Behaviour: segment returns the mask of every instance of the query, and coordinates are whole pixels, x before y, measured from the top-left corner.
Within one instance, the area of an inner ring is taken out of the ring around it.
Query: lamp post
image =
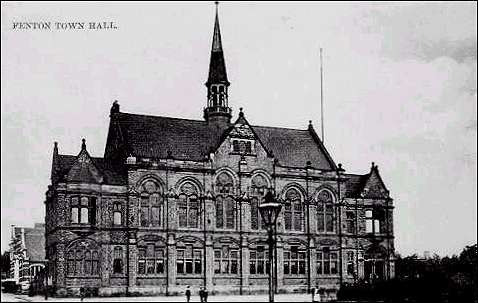
[[[275,197],[270,189],[264,198],[264,202],[259,205],[259,210],[261,214],[262,219],[265,224],[267,228],[268,234],[269,256],[269,302],[274,302],[273,284],[272,273],[274,239],[273,238],[273,233],[277,219],[281,209],[282,205],[276,201]]]
[[[44,297],[45,295],[45,300],[48,300],[48,280],[49,272],[48,274],[49,259],[47,259],[45,260],[44,277],[44,286],[45,290]]]

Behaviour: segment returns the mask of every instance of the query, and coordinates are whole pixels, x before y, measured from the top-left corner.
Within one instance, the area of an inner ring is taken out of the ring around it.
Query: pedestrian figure
[[[83,302],[85,295],[85,289],[86,288],[82,287],[80,289],[80,298],[81,302]]]
[[[204,288],[203,295],[204,299],[204,303],[205,301],[207,303],[208,293],[207,288]]]
[[[190,302],[191,292],[189,288],[189,286],[187,286],[187,288],[185,292],[186,298],[188,303]]]
[[[199,294],[200,298],[200,302],[204,302],[204,292],[203,287],[200,287]]]

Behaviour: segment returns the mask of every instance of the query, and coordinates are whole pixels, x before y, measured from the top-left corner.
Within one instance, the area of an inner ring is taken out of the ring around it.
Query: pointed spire
[[[82,150],[86,150],[86,141],[83,137],[82,142],[82,144],[81,148]]]
[[[224,56],[223,52],[219,21],[218,10],[218,3],[216,0],[216,11],[214,29],[209,70],[209,75],[207,83],[212,84],[224,83],[229,84],[226,71]]]
[[[218,6],[219,2],[217,0],[215,3],[216,7],[216,11],[215,20],[214,30],[212,46],[212,51],[218,51],[222,52],[222,44],[221,39],[219,22],[218,11]]]
[[[226,124],[230,123],[231,113],[232,111],[228,104],[228,87],[230,84],[227,77],[226,67],[225,63],[220,30],[218,11],[218,3],[216,0],[216,10],[214,28],[211,51],[208,79],[205,84],[207,87],[207,106],[204,110],[204,117],[207,122]]]
[[[58,155],[58,142],[56,141],[54,141],[54,148],[53,153],[55,156]]]

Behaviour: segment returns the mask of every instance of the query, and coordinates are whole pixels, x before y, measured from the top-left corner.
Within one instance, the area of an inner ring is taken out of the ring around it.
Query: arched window
[[[252,178],[250,194],[251,196],[251,228],[255,230],[259,229],[260,225],[261,229],[266,229],[265,225],[262,221],[262,219],[260,215],[258,205],[263,202],[261,201],[267,192],[268,184],[267,180],[263,175],[258,174]]]
[[[299,191],[294,188],[290,188],[285,195],[285,204],[284,215],[285,229],[288,230],[303,231],[303,212],[302,197]]]
[[[69,249],[67,253],[67,276],[99,276],[99,253],[98,255],[99,248],[95,245],[89,241],[81,241],[76,243],[71,247]]]
[[[317,196],[317,232],[334,232],[334,198],[332,194],[329,190],[324,189],[319,192]]]
[[[122,208],[121,204],[117,202],[113,204],[113,224],[116,225],[122,225]]]
[[[347,211],[346,214],[346,232],[351,234],[355,234],[355,216],[354,212],[350,211]]]
[[[114,248],[113,263],[113,273],[123,273],[123,248],[121,247],[116,247]]]
[[[179,215],[178,213],[179,221],[179,227],[188,228],[199,228],[199,214],[200,206],[198,197],[199,195],[197,187],[193,183],[189,182],[184,182],[181,186],[179,190],[179,196],[178,207]]]
[[[233,179],[229,174],[225,173],[221,173],[216,179],[216,194],[217,192],[216,201],[216,228],[222,228],[233,229],[235,228],[236,214],[235,200],[232,196],[233,192]]]
[[[162,187],[157,183],[151,180],[148,180],[141,186],[140,191],[141,200],[140,215],[140,226],[148,227],[149,226],[162,226],[163,224],[162,220],[163,214],[163,206]]]

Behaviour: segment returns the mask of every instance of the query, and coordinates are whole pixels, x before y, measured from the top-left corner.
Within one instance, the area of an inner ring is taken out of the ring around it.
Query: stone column
[[[56,276],[56,287],[58,288],[62,288],[66,287],[66,265],[67,267],[66,261],[67,263],[66,257],[65,244],[61,243],[57,243],[57,253]]]
[[[318,277],[317,276],[317,265],[316,267],[317,260],[317,256],[316,251],[317,253],[316,246],[316,242],[314,238],[311,238],[310,245],[310,278],[310,282],[311,288],[315,288],[317,284]]]
[[[205,264],[206,282],[206,288],[210,290],[214,289],[213,288],[213,281],[214,269],[213,260],[214,256],[213,241],[212,236],[208,236],[206,242],[206,256],[207,264]]]
[[[247,290],[249,287],[249,274],[250,276],[249,267],[249,260],[250,256],[249,252],[248,241],[247,237],[244,237],[241,244],[241,248],[242,256],[241,263],[242,283],[241,288],[242,286],[243,294],[247,294]]]
[[[277,248],[277,278],[276,276],[277,282],[277,289],[278,291],[283,287],[284,283],[284,274],[283,270],[284,266],[284,244],[282,240],[278,239],[277,244],[276,242]]]
[[[112,269],[112,263],[111,252],[112,248],[108,245],[101,245],[101,250],[100,265],[101,285],[104,287],[108,287],[110,283],[109,278],[109,274]]]
[[[169,234],[171,235],[168,235],[167,245],[168,261],[168,281],[169,289],[174,289],[176,286],[176,243],[175,238],[173,234]]]
[[[137,259],[138,251],[136,243],[136,239],[130,236],[128,245],[130,246],[128,247],[129,253],[129,263],[128,282],[128,286],[131,287],[135,287],[136,285],[137,271]]]

